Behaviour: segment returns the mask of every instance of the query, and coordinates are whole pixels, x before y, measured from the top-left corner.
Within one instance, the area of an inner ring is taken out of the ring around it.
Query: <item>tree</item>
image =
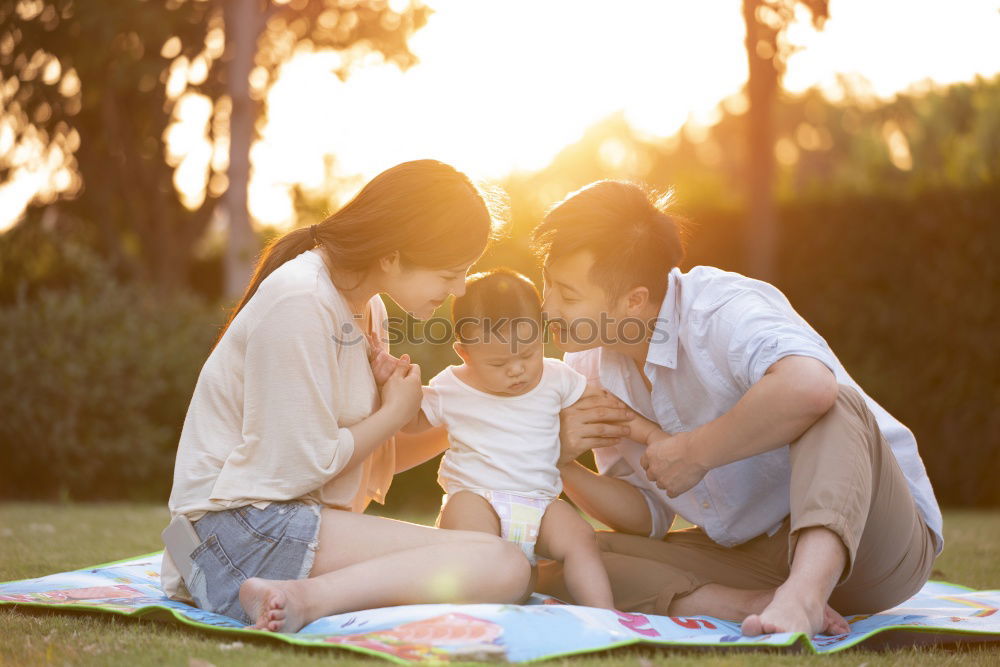
[[[0,75],[5,81],[1,119],[15,136],[0,157],[0,180],[6,182],[38,168],[44,159],[73,174],[62,195],[69,200],[62,208],[72,217],[98,227],[100,251],[116,269],[170,288],[185,276],[187,252],[207,225],[212,207],[210,199],[194,209],[184,207],[176,195],[162,137],[170,123],[177,101],[164,86],[172,62],[160,54],[160,46],[176,35],[179,57],[194,57],[206,40],[208,3],[187,3],[169,10],[150,3],[118,3],[90,12],[71,0],[22,0],[0,6]]]
[[[258,102],[275,79],[279,68],[295,50],[304,47],[313,50],[334,49],[350,55],[337,73],[342,79],[348,75],[354,60],[373,50],[404,69],[417,62],[407,45],[408,36],[425,24],[429,10],[422,5],[411,5],[397,12],[384,0],[292,0],[288,2],[273,0],[224,0],[227,50],[224,59],[229,69],[226,79],[232,106],[230,141],[229,180],[225,204],[230,233],[226,256],[225,295],[229,298],[239,297],[248,282],[257,245],[247,209],[247,186],[250,174],[249,154],[255,129],[255,121],[260,117]],[[260,79],[256,87],[250,87],[250,76]]]
[[[416,61],[407,44],[408,37],[425,23],[429,10],[415,0],[398,9],[383,0],[180,0],[113,3],[97,11],[73,0],[21,0],[0,4],[0,184],[54,164],[57,180],[36,200],[43,205],[62,192],[61,208],[68,217],[99,228],[99,251],[120,273],[144,279],[168,291],[184,285],[196,243],[201,239],[221,197],[227,192],[233,245],[231,276],[247,272],[256,245],[246,209],[246,184],[249,177],[249,149],[263,112],[260,105],[283,63],[301,51],[336,49],[345,53],[339,75],[346,77],[359,58],[374,52],[404,68]],[[175,184],[184,155],[174,154],[167,139],[184,109],[193,99],[209,109],[201,140],[213,148],[214,158],[201,166],[203,191],[184,199]]]
[[[748,209],[744,234],[748,271],[752,276],[766,280],[774,280],[774,257],[779,238],[774,204],[775,158],[774,152],[775,136],[773,125],[774,107],[788,58],[795,50],[786,40],[787,28],[794,19],[796,6],[802,4],[811,14],[814,26],[820,29],[829,15],[829,0],[743,0],[743,16],[746,29],[745,45],[748,59],[747,91],[749,103],[746,128],[748,153],[745,176]]]

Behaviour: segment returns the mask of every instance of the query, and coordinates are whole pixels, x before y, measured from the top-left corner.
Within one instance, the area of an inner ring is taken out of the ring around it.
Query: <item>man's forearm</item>
[[[788,444],[796,439],[828,411],[836,399],[838,388],[835,376],[819,361],[803,357],[786,357],[775,364],[727,413],[691,432],[691,453],[699,462],[710,469],[775,449]]]
[[[651,532],[652,520],[649,509],[641,492],[626,481],[597,474],[579,463],[574,461],[561,468],[564,490],[569,498],[586,513],[616,531],[645,536]]]

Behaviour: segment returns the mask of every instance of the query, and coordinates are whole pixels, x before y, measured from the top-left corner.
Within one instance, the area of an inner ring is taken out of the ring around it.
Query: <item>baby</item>
[[[421,411],[403,430],[413,434],[441,424],[447,428],[450,443],[439,468],[438,481],[446,493],[437,525],[442,528],[491,532],[519,545],[533,565],[538,555],[563,562],[568,589],[578,604],[611,609],[614,601],[592,527],[568,504],[558,499],[563,487],[557,463],[560,452],[560,411],[576,402],[586,391],[586,378],[559,360],[543,357],[541,301],[532,281],[514,271],[500,269],[468,278],[465,295],[454,299],[452,315],[456,340],[453,347],[464,363],[444,369],[425,387]]]

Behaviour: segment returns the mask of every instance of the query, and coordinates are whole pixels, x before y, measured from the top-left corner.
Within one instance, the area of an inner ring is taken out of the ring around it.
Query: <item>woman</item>
[[[517,547],[486,534],[442,530],[361,514],[372,498],[382,503],[394,473],[428,456],[425,451],[397,452],[394,435],[420,409],[421,371],[404,358],[379,387],[369,366],[370,338],[384,344],[386,311],[378,294],[385,293],[414,316],[425,319],[451,294],[463,294],[466,271],[482,253],[493,232],[492,218],[482,198],[464,175],[440,162],[424,160],[401,164],[377,176],[348,204],[319,224],[290,232],[271,243],[263,252],[249,286],[200,373],[180,439],[169,506],[172,516],[187,516],[202,542],[191,554],[193,565],[186,588],[168,554],[164,557],[163,584],[167,594],[265,630],[293,632],[320,616],[366,608],[424,602],[514,602],[526,596],[530,567]]]

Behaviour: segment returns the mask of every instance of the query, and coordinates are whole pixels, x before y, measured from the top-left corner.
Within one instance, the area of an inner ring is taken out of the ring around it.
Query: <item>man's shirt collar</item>
[[[677,367],[678,341],[678,303],[680,296],[680,289],[679,278],[681,274],[679,268],[674,268],[670,273],[668,279],[668,288],[656,320],[647,352],[646,362],[673,369]]]

